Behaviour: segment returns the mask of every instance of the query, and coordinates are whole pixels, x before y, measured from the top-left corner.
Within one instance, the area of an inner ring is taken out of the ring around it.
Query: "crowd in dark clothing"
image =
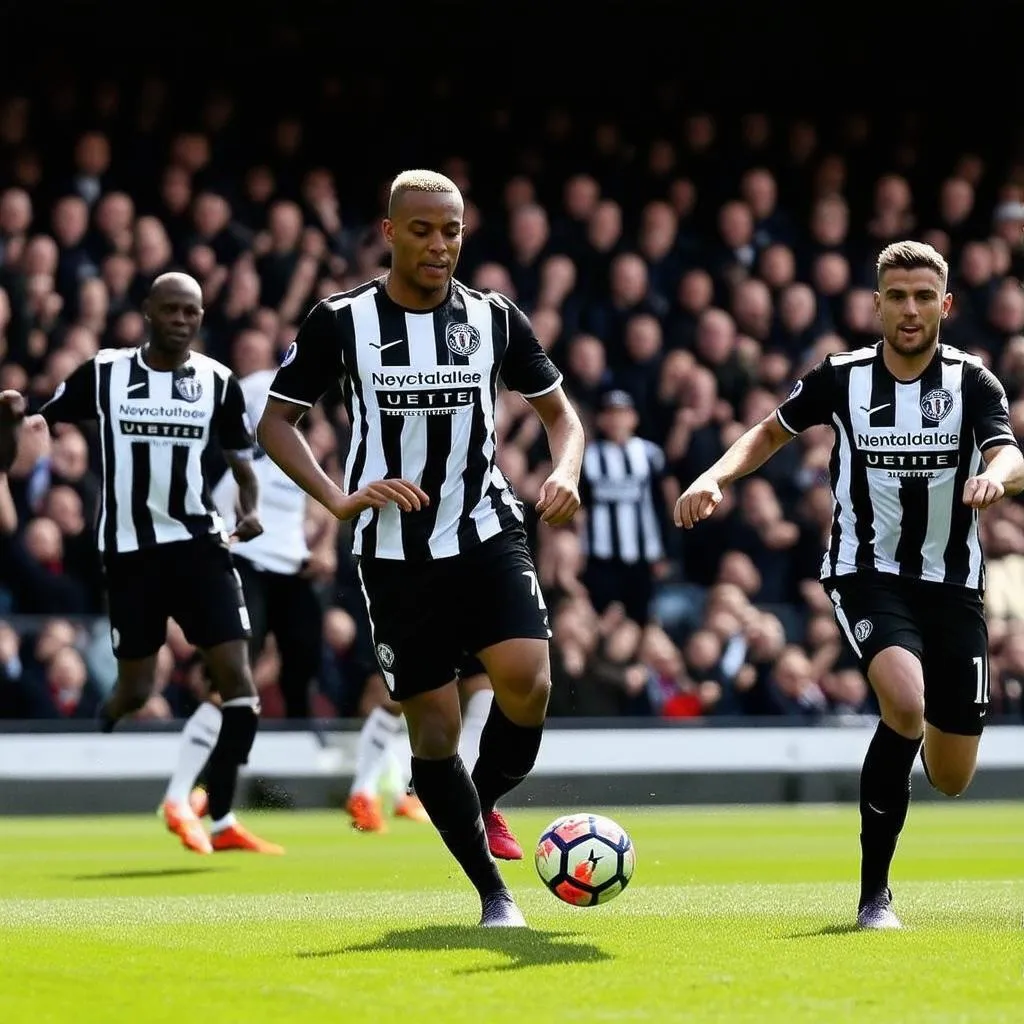
[[[594,601],[587,585],[586,508],[578,530],[528,525],[554,628],[552,715],[798,716],[807,720],[874,710],[870,689],[841,641],[817,575],[832,515],[826,478],[831,432],[810,431],[728,495],[715,517],[690,535],[668,526],[673,497],[786,395],[794,380],[825,355],[877,341],[872,295],[877,253],[893,239],[930,241],[949,260],[954,306],[942,339],[982,356],[1006,384],[1017,437],[1024,434],[1024,163],[990,163],[981,153],[933,151],[927,137],[894,138],[869,116],[838,116],[829,125],[752,113],[736,117],[691,112],[660,131],[601,116],[573,120],[554,108],[509,121],[498,113],[437,164],[466,196],[466,236],[457,276],[471,286],[501,290],[527,313],[597,441],[605,396],[623,391],[637,414],[634,432],[656,453],[663,551],[643,564],[652,595],[646,619],[613,600]],[[26,391],[35,410],[76,366],[102,348],[140,345],[146,337],[140,302],[158,273],[181,268],[201,281],[206,311],[200,347],[242,376],[278,361],[316,301],[386,272],[387,252],[379,228],[389,181],[402,167],[375,165],[373,150],[351,143],[361,168],[353,180],[315,112],[331,97],[311,96],[310,110],[263,121],[239,93],[214,89],[193,109],[181,109],[157,77],[136,88],[114,83],[80,97],[61,90],[0,97],[0,386]],[[94,437],[68,426],[55,435],[50,456],[24,449],[11,471],[0,533],[0,717],[89,717],[114,680],[100,566],[91,534],[98,500]],[[1020,716],[1024,667],[1024,603],[1014,594],[1024,556],[1024,510],[1008,501],[983,516],[991,568],[992,713]],[[336,581],[324,587],[325,642],[316,713],[355,715],[368,666],[345,530],[341,531]],[[549,461],[542,431],[521,399],[504,394],[497,415],[502,469],[530,510]],[[202,683],[195,652],[174,628],[161,655],[158,693],[143,714],[162,719],[188,714]],[[333,402],[310,418],[310,441],[328,471],[337,475],[349,440],[345,410]],[[255,668],[268,714],[275,714],[273,645]]]

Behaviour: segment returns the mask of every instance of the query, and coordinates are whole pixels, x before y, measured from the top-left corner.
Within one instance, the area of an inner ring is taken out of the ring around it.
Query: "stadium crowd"
[[[590,437],[638,435],[655,454],[661,545],[631,567],[650,587],[649,617],[608,592],[588,566],[587,504],[578,527],[554,530],[529,522],[554,633],[552,715],[789,716],[808,720],[874,711],[868,685],[843,647],[817,575],[832,516],[827,480],[831,430],[811,430],[729,494],[716,516],[690,535],[669,526],[674,495],[787,394],[795,378],[828,353],[875,342],[874,257],[890,241],[910,236],[930,242],[949,259],[955,303],[943,339],[980,355],[1006,383],[1017,437],[1024,438],[1024,163],[990,162],[976,152],[931,154],[926,137],[856,114],[825,124],[753,113],[730,119],[692,111],[661,132],[632,135],[616,119],[580,121],[556,108],[522,128],[499,109],[475,141],[435,162],[467,195],[467,232],[458,277],[474,287],[499,289],[528,313],[587,422]],[[387,261],[378,226],[393,167],[362,151],[360,178],[349,179],[319,133],[322,117],[286,115],[253,132],[242,96],[214,90],[191,111],[172,103],[164,82],[150,78],[137,91],[111,82],[83,96],[58,84],[48,94],[0,96],[0,387],[24,390],[35,410],[76,366],[102,347],[139,345],[146,333],[139,305],[156,274],[184,268],[202,283],[206,308],[201,347],[242,376],[275,366],[315,301],[380,274]],[[98,502],[94,438],[63,427],[46,458],[25,444],[0,496],[0,718],[89,718],[113,680],[114,668],[92,526]],[[989,563],[987,602],[992,649],[992,714],[1021,717],[1024,676],[1024,505],[1006,501],[982,516]],[[374,665],[345,527],[335,557],[318,561],[325,639],[313,711],[327,717],[365,714]],[[521,399],[505,393],[499,409],[500,465],[530,511],[547,466],[543,432]],[[200,662],[174,627],[161,654],[159,692],[141,714],[158,720],[190,714],[202,686]],[[308,440],[329,472],[338,475],[349,439],[345,411],[338,401],[308,417]],[[255,668],[267,716],[282,714],[272,641]]]

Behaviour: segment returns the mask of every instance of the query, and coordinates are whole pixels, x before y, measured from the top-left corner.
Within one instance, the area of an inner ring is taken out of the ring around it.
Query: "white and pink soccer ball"
[[[559,817],[545,829],[537,843],[535,862],[538,873],[547,888],[565,903],[579,907],[595,906],[609,902],[623,891],[631,879],[635,865],[635,850],[627,832],[615,822],[601,815],[582,813]]]

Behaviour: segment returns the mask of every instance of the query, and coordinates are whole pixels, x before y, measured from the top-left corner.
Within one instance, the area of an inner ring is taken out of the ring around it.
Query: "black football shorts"
[[[112,644],[116,658],[127,660],[141,659],[156,653],[165,642],[168,618],[174,618],[190,643],[204,650],[225,642],[249,637],[250,623],[240,579],[227,544],[216,534],[195,539],[158,545],[138,551],[109,556],[105,562]]]
[[[524,533],[508,530],[459,555],[420,563],[362,557],[359,568],[377,660],[392,697],[399,701],[438,688],[456,678],[467,676],[467,657],[505,640],[524,638],[551,639],[547,610]]]
[[[926,720],[941,731],[963,735],[981,735],[989,701],[988,635],[981,594],[962,587],[905,578],[883,573],[856,573],[822,581],[834,607],[835,619],[866,677],[873,658],[886,647],[899,646],[918,656],[923,668]]]

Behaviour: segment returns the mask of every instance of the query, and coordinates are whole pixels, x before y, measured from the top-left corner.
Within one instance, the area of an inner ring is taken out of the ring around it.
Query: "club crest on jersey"
[[[953,408],[954,400],[952,395],[947,389],[938,388],[930,391],[922,397],[920,407],[922,414],[928,419],[934,422],[938,422],[945,418]]]
[[[481,337],[479,332],[473,325],[452,322],[448,324],[446,330],[446,343],[449,350],[453,353],[460,356],[471,356],[479,350],[481,343]]]
[[[854,631],[855,638],[859,642],[864,642],[871,634],[873,626],[870,620],[866,619],[862,619],[855,624]]]
[[[376,647],[376,651],[378,659],[381,665],[385,670],[389,669],[393,666],[395,659],[394,651],[387,644],[379,643]]]
[[[191,403],[197,402],[202,396],[203,391],[201,382],[195,375],[190,376],[177,377],[174,382],[175,391],[182,399]]]

